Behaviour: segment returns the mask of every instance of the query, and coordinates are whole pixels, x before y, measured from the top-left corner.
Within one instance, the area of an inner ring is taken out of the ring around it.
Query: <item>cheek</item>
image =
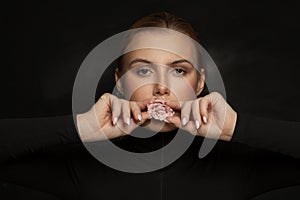
[[[174,94],[177,98],[178,100],[183,101],[194,99],[196,98],[197,82],[198,81],[194,78],[188,78],[184,79],[178,79],[172,83],[171,89]]]
[[[123,88],[124,96],[127,100],[131,99],[134,93],[136,93],[139,89],[140,83],[133,77],[129,75],[131,74],[126,74],[126,77],[125,74],[122,78],[122,82],[121,80]]]
[[[194,96],[194,91],[188,86],[183,84],[179,84],[174,88],[172,90],[175,97],[176,95],[176,98],[180,101],[184,101],[192,99],[195,95]]]
[[[125,98],[132,101],[141,101],[150,98],[152,98],[152,92],[153,86],[149,85],[145,85],[140,87],[136,87],[136,85],[131,84],[127,84],[127,91],[125,91]]]

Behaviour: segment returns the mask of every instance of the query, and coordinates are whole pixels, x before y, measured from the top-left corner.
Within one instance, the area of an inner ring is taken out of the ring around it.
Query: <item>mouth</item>
[[[153,98],[147,105],[147,111],[150,119],[152,118],[161,121],[165,121],[167,117],[173,116],[175,113],[172,108],[167,105],[166,104],[167,100],[155,98]]]

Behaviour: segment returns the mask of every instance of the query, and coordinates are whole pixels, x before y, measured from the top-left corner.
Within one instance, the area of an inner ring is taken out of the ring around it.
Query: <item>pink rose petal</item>
[[[158,120],[163,121],[168,117],[173,116],[175,113],[172,108],[171,108],[165,104],[165,101],[157,99],[156,99],[147,104],[148,111],[147,111],[150,117]]]

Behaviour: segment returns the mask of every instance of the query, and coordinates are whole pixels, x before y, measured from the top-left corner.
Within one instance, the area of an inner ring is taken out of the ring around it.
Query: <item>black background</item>
[[[299,55],[300,39],[300,7],[295,2],[274,0],[270,1],[216,1],[210,0],[202,1],[198,0],[190,1],[138,1],[101,1],[90,2],[84,1],[56,1],[31,1],[16,2],[2,5],[4,23],[2,25],[3,41],[1,45],[3,51],[1,69],[1,105],[0,118],[34,117],[39,116],[53,116],[71,114],[72,89],[76,74],[83,60],[92,49],[110,36],[126,30],[137,19],[153,12],[166,11],[188,20],[199,34],[202,46],[206,49],[217,65],[222,75],[226,89],[227,99],[234,109],[239,112],[285,120],[300,121],[299,109],[300,95],[299,89],[300,81],[298,77],[300,65]]]
[[[109,37],[127,29],[137,19],[153,12],[166,11],[188,20],[199,34],[202,46],[206,49],[217,65],[222,75],[226,89],[228,102],[239,112],[280,119],[300,121],[299,108],[298,103],[300,99],[299,84],[299,43],[300,17],[299,6],[292,2],[282,1],[260,1],[256,3],[251,1],[239,1],[235,2],[225,1],[156,1],[125,1],[121,2],[113,1],[101,2],[73,1],[67,2],[39,1],[33,2],[27,1],[3,5],[4,15],[4,22],[2,29],[5,34],[2,47],[4,51],[3,64],[1,68],[1,118],[63,115],[72,113],[71,106],[72,87],[77,71],[85,57],[94,47]]]

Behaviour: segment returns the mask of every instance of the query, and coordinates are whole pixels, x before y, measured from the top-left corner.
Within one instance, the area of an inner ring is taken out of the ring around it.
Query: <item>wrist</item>
[[[77,114],[76,118],[79,135],[82,141],[85,142],[92,141],[96,134],[99,130],[96,126],[98,125],[95,115],[92,114],[90,109],[90,111],[81,114]]]
[[[220,139],[227,141],[231,141],[236,125],[237,118],[237,114],[234,110],[230,115],[225,121],[224,126],[224,128],[221,135]]]

